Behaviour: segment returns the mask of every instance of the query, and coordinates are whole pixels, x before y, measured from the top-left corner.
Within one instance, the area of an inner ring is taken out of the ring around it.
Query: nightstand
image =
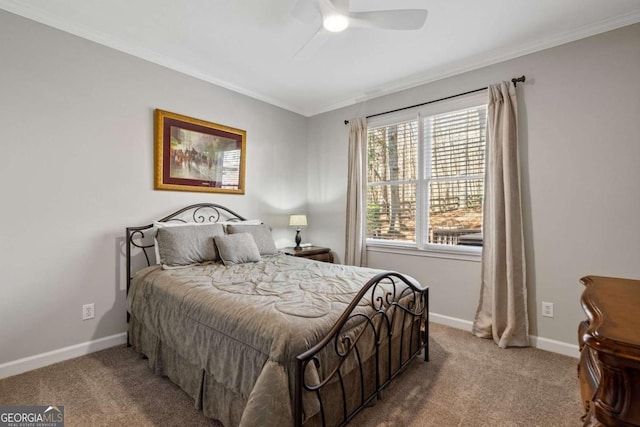
[[[282,249],[282,253],[283,252],[288,255],[300,257],[326,262],[333,263],[334,259],[330,248],[313,246],[309,246],[297,249],[290,247]]]

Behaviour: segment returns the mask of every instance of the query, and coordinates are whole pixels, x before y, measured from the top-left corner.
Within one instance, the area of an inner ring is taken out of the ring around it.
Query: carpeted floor
[[[415,360],[407,370],[384,391],[383,398],[375,405],[364,410],[352,421],[351,426],[436,426],[440,427],[457,426],[539,426],[543,427],[579,426],[582,413],[576,371],[577,359],[530,348],[501,350],[489,340],[478,339],[463,331],[431,323],[430,362]],[[146,364],[131,348],[116,347],[12,377],[0,380],[0,405],[64,405],[66,426],[221,426],[217,422],[204,418],[187,395],[166,379],[152,375]]]

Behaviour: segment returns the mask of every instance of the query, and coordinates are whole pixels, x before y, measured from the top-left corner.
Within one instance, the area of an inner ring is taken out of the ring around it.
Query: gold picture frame
[[[160,190],[190,191],[235,194],[245,194],[246,131],[182,115],[162,110],[155,109],[155,189]]]

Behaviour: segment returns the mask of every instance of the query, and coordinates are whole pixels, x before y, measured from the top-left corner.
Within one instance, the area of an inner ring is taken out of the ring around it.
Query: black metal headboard
[[[201,203],[185,207],[163,218],[156,221],[157,222],[207,223],[214,223],[224,221],[242,221],[246,219],[233,211],[221,205],[210,203]],[[126,263],[127,285],[127,295],[129,290],[132,277],[132,248],[138,248],[143,252],[147,267],[151,265],[148,250],[150,250],[155,246],[153,240],[149,238],[154,236],[145,236],[145,231],[155,228],[152,223],[144,226],[126,227]]]

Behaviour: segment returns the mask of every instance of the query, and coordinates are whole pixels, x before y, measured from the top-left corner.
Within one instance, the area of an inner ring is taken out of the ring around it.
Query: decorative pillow
[[[220,221],[215,223],[209,222],[200,223],[186,222],[175,220],[164,222],[155,221],[153,224],[153,228],[145,231],[145,236],[147,233],[154,237],[154,249],[156,264],[162,264],[157,241],[157,232],[160,228],[190,226],[201,226],[215,224],[220,224],[224,227],[228,224],[248,224],[253,225],[262,224],[261,219],[248,219],[250,220],[226,221]]]
[[[154,239],[154,248],[153,246],[156,262],[156,264],[161,264],[161,260],[159,252],[159,246],[157,240],[157,235],[158,229],[162,228],[189,225],[188,223],[184,223],[180,221],[161,222],[157,221],[153,223],[153,228],[149,230]]]
[[[235,233],[237,234],[219,235],[214,236],[214,240],[221,258],[225,266],[240,264],[251,262],[257,262],[261,260],[260,254],[257,246],[251,234],[247,233]]]
[[[221,224],[210,223],[212,224],[188,224],[177,226],[162,227],[158,229],[156,237],[159,261],[163,266],[170,267],[182,266],[211,261],[217,261],[220,259],[213,241],[214,236],[219,235],[224,235],[224,230]]]
[[[265,224],[255,225],[246,225],[242,224],[238,225],[230,224],[226,226],[227,234],[247,233],[251,234],[258,248],[261,255],[272,255],[278,252],[271,234],[271,228]]]

